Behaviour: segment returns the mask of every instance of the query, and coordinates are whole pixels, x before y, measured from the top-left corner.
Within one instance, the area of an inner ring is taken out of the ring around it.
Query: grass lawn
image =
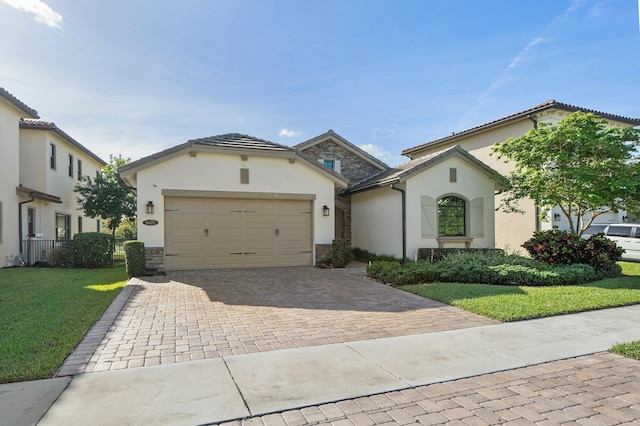
[[[91,327],[100,317],[127,281],[125,267],[93,269],[5,268],[0,270],[0,383],[29,380],[51,377]]]
[[[625,277],[609,279],[575,286],[536,287],[522,286],[507,286],[478,284],[440,283],[402,286],[401,289],[485,316],[505,322],[537,318],[597,309],[640,303],[640,263],[620,262]]]
[[[627,343],[617,344],[612,347],[610,351],[617,354],[621,355],[638,360],[640,360],[640,341],[634,341]]]

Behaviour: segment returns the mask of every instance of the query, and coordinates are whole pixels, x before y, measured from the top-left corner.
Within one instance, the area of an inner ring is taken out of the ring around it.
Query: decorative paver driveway
[[[249,353],[423,333],[494,324],[495,321],[446,305],[404,292],[364,278],[364,267],[340,269],[301,268],[278,268],[173,272],[164,277],[133,279],[126,287],[135,286],[135,290],[102,340],[98,340],[90,351],[82,344],[61,369],[60,375],[137,367]]]

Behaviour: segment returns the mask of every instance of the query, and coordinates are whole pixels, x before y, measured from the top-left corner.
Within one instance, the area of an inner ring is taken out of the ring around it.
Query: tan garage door
[[[312,244],[311,201],[288,200],[218,199],[166,197],[165,202],[165,269],[170,270],[286,266],[303,266],[312,264]]]

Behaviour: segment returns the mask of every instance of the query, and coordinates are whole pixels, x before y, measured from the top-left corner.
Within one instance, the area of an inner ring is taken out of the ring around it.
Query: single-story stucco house
[[[331,131],[292,148],[238,133],[196,139],[128,164],[119,169],[119,177],[138,194],[138,238],[145,242],[148,269],[168,270],[311,265],[330,258],[331,243],[336,236],[344,238],[353,245],[378,253],[413,256],[418,247],[456,246],[469,247],[494,247],[493,205],[496,173],[458,146],[392,169]],[[445,209],[450,216],[445,236],[438,236],[438,220],[444,227],[444,218],[437,213],[437,203],[452,204]],[[350,180],[345,174],[359,181],[349,188]]]
[[[235,133],[193,140],[120,167],[119,177],[138,194],[138,239],[144,240],[148,267],[168,270],[313,265],[317,258],[328,256],[334,235],[334,196],[336,189],[347,188],[348,179],[298,150],[254,137]]]

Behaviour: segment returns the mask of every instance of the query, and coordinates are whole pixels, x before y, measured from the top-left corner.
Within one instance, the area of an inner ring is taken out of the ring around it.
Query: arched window
[[[438,235],[444,237],[453,237],[466,236],[466,203],[464,199],[454,196],[446,196],[438,199]]]

